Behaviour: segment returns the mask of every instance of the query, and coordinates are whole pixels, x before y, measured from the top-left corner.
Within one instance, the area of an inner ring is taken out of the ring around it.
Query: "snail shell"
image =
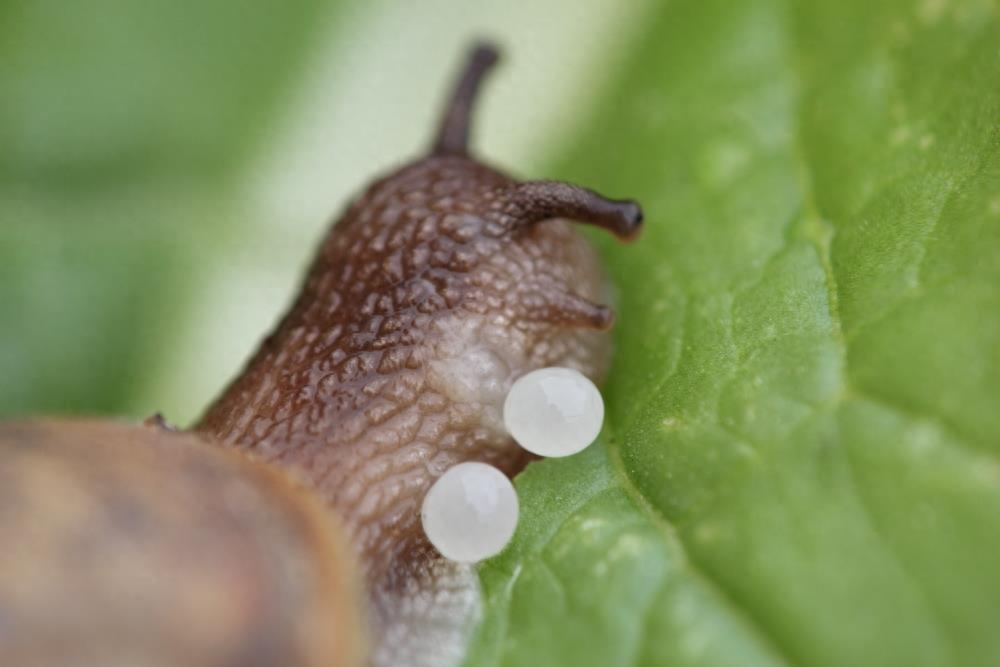
[[[102,420],[37,420],[0,423],[0,631],[0,664],[24,667],[58,666],[235,667],[282,665],[311,667],[363,665],[364,641],[362,603],[353,554],[328,511],[280,472],[251,463],[244,457],[210,446],[193,435]]]

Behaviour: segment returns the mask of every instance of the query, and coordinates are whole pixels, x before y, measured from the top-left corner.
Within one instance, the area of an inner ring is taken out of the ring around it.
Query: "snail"
[[[1,446],[14,451],[89,447],[102,429],[111,429],[123,452],[132,439],[144,462],[136,475],[168,476],[203,464],[256,495],[258,505],[276,487],[274,514],[260,526],[231,507],[203,520],[226,530],[239,523],[238,539],[295,554],[302,582],[325,576],[321,566],[335,560],[344,566],[330,577],[339,585],[295,594],[283,601],[282,639],[267,640],[267,648],[293,646],[299,622],[310,628],[338,619],[331,636],[343,641],[345,653],[327,664],[355,664],[362,652],[340,629],[366,627],[375,663],[398,662],[384,646],[398,636],[399,609],[406,599],[455,586],[454,572],[428,541],[419,523],[421,506],[428,489],[448,468],[464,462],[485,462],[513,477],[532,457],[516,445],[503,426],[503,403],[512,384],[527,372],[547,366],[567,366],[598,382],[608,366],[611,308],[600,303],[606,287],[596,255],[570,221],[597,225],[628,242],[641,228],[642,212],[634,201],[607,199],[587,189],[555,181],[518,181],[472,158],[468,148],[473,107],[481,82],[498,58],[493,46],[477,45],[473,50],[453,92],[428,155],[374,182],[354,201],[324,239],[292,307],[238,375],[184,435],[153,425],[134,427],[38,421],[6,430]],[[201,539],[176,527],[176,518],[139,515],[143,536],[154,548],[202,548]],[[96,468],[118,465],[111,453],[90,459],[74,449],[61,470],[68,481],[77,462]],[[43,566],[64,567],[58,540],[43,545]],[[253,618],[224,629],[254,645]],[[183,461],[158,467],[155,460],[183,440]],[[217,489],[192,486],[192,499],[205,493],[206,503],[220,502]],[[365,602],[353,603],[347,577],[363,585]],[[315,507],[318,503],[334,518],[321,530]],[[144,497],[139,504],[155,516],[155,497]],[[6,594],[0,586],[0,630],[2,634]],[[324,612],[322,595],[340,595]],[[352,553],[338,549],[341,529]],[[289,544],[261,545],[258,540],[290,540]],[[215,571],[225,570],[227,543]],[[128,531],[136,527],[109,522],[113,528]],[[288,658],[280,664],[315,664]],[[160,553],[143,563],[154,567]],[[165,535],[148,535],[162,526]]]

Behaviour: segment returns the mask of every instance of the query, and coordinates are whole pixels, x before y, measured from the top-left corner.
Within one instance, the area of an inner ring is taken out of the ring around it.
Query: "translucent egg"
[[[601,429],[604,416],[604,404],[599,391],[591,381],[578,371],[569,368],[551,367],[533,371],[521,377],[512,386],[505,400],[503,414],[505,426],[510,434],[524,449],[544,457],[564,457],[580,452],[594,441]]]
[[[441,554],[450,560],[468,563],[479,561],[499,553],[512,537],[518,521],[519,507],[516,491],[507,477],[495,467],[483,463],[465,462],[448,469],[433,485],[424,498],[421,515],[424,531],[430,541]]]

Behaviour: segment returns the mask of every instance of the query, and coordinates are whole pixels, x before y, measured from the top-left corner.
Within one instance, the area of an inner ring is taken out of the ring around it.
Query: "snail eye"
[[[479,561],[499,553],[512,537],[518,521],[519,505],[515,490],[509,479],[498,469],[490,465],[477,462],[464,462],[449,468],[433,485],[424,498],[421,515],[424,532],[435,548],[445,557],[454,561],[471,563]]]
[[[572,368],[550,367],[533,371],[519,378],[512,386],[504,403],[503,418],[507,430],[520,446],[532,453],[546,457],[564,457],[580,452],[594,441],[601,429],[604,416],[604,405],[599,390],[588,378]]]

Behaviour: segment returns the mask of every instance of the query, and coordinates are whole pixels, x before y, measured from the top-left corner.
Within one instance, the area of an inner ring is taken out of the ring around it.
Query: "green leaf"
[[[620,293],[615,366],[605,391],[609,411],[602,444],[580,456],[533,465],[517,480],[524,514],[514,544],[481,570],[488,608],[467,665],[988,665],[1000,655],[1000,319],[1000,18],[995,3],[970,1],[877,2],[858,0],[811,2],[683,0],[655,6],[594,113],[556,164],[554,174],[643,202],[649,227],[634,247],[598,239]]]

